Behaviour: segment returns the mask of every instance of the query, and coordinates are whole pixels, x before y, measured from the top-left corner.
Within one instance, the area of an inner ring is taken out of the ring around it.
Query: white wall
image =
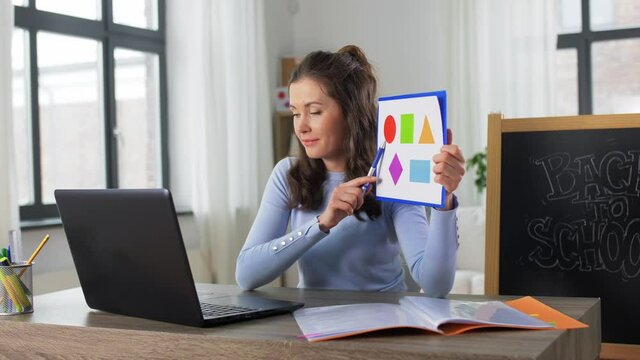
[[[293,32],[293,15],[290,6],[290,0],[267,0],[264,7],[265,17],[265,36],[267,55],[267,64],[269,83],[270,88],[273,92],[272,99],[274,99],[275,87],[280,85],[281,73],[280,62],[280,58],[289,57],[296,55],[294,51]]]
[[[321,1],[307,0],[269,0],[266,13],[267,35],[270,63],[269,68],[273,70],[272,77],[279,73],[278,56],[303,56],[312,51],[319,50],[335,51],[346,44],[354,44],[362,48],[376,69],[379,81],[379,95],[383,96],[445,89],[449,91],[453,80],[452,66],[448,63],[451,46],[448,39],[443,35],[447,30],[438,25],[452,18],[451,7],[438,0],[404,0],[400,2],[380,0],[325,0]],[[487,121],[483,119],[461,119],[456,116],[456,101],[455,94],[448,92],[448,126],[454,131],[454,142],[461,146],[467,158],[482,148],[483,134],[476,134],[465,130],[470,121]],[[473,185],[473,174],[468,174],[456,192],[463,205],[477,204],[481,201]]]
[[[377,0],[352,0],[348,1],[334,0],[320,1],[298,0],[299,10],[293,19],[294,51],[301,55],[316,50],[327,50],[334,51],[346,44],[355,44],[362,48],[377,70],[380,83],[380,96],[439,89],[446,87],[447,69],[435,69],[429,65],[441,52],[449,50],[443,38],[438,36],[439,29],[433,24],[441,23],[436,18],[448,17],[438,5],[439,1],[405,0],[401,2]]]

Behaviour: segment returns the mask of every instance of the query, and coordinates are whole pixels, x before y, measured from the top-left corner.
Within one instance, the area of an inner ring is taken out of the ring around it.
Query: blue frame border
[[[447,109],[446,90],[439,90],[439,91],[416,93],[384,97],[379,97],[378,102],[421,97],[429,97],[436,96],[440,107],[441,116],[443,125],[443,137],[445,145],[448,141],[447,136]],[[417,205],[428,206],[438,208],[444,208],[446,199],[446,190],[443,185],[440,204],[425,203],[391,198],[381,197],[376,195],[376,200],[388,201],[412,205]],[[379,117],[379,106],[378,108],[378,119]]]

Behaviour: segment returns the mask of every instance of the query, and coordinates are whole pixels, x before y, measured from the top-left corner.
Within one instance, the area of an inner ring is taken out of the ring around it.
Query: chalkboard
[[[487,256],[488,261],[497,262],[499,294],[512,295],[601,297],[602,340],[609,343],[640,344],[640,114],[612,120],[610,116],[593,116],[546,119],[493,119],[502,125],[494,125],[494,131],[499,128],[499,155],[493,154],[493,159],[499,156],[500,170],[493,173],[495,182],[500,184],[492,193],[499,203],[491,205],[497,210],[498,245],[493,244],[492,255]]]

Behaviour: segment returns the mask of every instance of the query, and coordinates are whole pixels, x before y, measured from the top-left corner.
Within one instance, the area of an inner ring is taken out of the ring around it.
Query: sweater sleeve
[[[443,297],[447,295],[452,288],[456,270],[457,232],[457,225],[456,208],[448,211],[432,210],[430,221],[427,221],[425,208],[421,206],[402,205],[396,204],[392,217],[396,234],[412,277],[428,296]]]
[[[285,158],[276,165],[267,183],[259,210],[242,249],[238,256],[236,264],[236,281],[241,288],[250,290],[266,284],[274,280],[293,264],[310,248],[328,234],[320,230],[317,219],[312,220],[285,234],[292,210],[288,206],[289,196],[286,175],[291,163],[291,158]]]

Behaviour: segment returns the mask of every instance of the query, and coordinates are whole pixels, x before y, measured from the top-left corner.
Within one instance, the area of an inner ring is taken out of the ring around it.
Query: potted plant
[[[474,183],[479,193],[482,194],[486,188],[487,152],[486,146],[485,149],[473,155],[467,162],[466,166],[467,170],[471,169],[475,171],[475,179]]]

